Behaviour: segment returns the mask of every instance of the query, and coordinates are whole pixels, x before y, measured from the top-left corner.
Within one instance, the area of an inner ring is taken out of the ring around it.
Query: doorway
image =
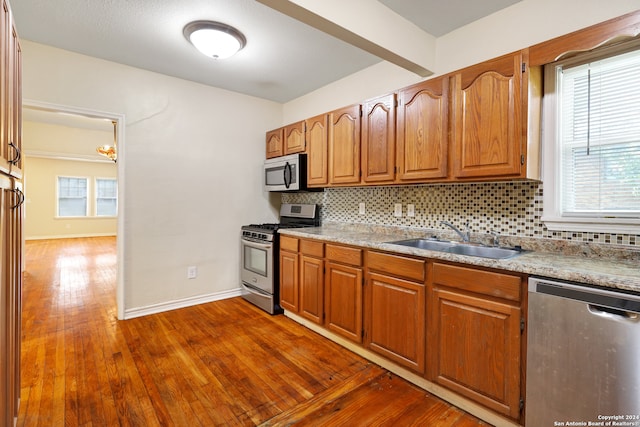
[[[125,306],[124,295],[124,211],[124,161],[125,119],[123,114],[88,109],[29,100],[23,100],[23,121],[30,121],[80,129],[92,129],[98,133],[111,132],[114,144],[117,148],[116,174],[117,186],[117,200],[116,233],[117,237],[116,252],[117,275],[116,286],[116,310],[118,319],[124,319]],[[75,154],[76,160],[92,161],[96,158],[104,158],[105,163],[112,161],[96,153],[97,144],[92,144],[86,154],[76,153]],[[66,151],[60,147],[50,150],[52,157],[73,159],[75,153],[67,153],[73,147],[67,147]],[[28,150],[28,145],[23,140],[23,151],[27,159],[32,155],[38,155]],[[24,177],[27,193],[29,182],[29,166],[27,163]],[[28,203],[25,209],[25,215],[28,215],[29,208]],[[95,185],[96,179],[89,184]],[[46,152],[39,155],[45,156]],[[59,195],[55,194],[58,200]]]

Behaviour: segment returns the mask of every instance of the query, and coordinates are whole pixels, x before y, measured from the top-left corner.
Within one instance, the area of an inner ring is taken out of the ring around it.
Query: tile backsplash
[[[541,220],[543,197],[542,183],[530,181],[517,182],[501,182],[398,186],[339,188],[326,189],[322,192],[298,193],[282,193],[282,203],[314,203],[322,206],[322,221],[329,222],[386,225],[432,229],[444,229],[439,221],[448,221],[458,226],[469,222],[473,233],[487,233],[492,230],[504,236],[557,239],[577,242],[640,246],[640,235],[581,232],[557,232],[548,230]],[[394,217],[394,206],[397,202],[402,204],[402,217]],[[415,205],[415,217],[407,217],[407,204]],[[359,215],[359,202],[365,202],[365,215]]]

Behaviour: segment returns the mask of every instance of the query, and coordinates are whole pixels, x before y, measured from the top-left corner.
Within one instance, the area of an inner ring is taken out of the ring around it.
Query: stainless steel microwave
[[[265,191],[279,192],[288,191],[300,191],[307,190],[306,186],[307,178],[307,158],[306,154],[293,154],[269,159],[264,162],[264,181]]]

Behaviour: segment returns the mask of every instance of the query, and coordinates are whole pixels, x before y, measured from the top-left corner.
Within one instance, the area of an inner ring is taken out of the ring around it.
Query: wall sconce
[[[216,59],[224,59],[232,56],[240,50],[246,45],[246,39],[243,34],[236,29],[226,24],[212,21],[195,21],[186,25],[182,31],[187,40],[206,56]]]
[[[116,141],[116,121],[112,121],[114,131],[113,144],[114,145],[110,145],[106,144],[98,147],[97,146],[96,151],[100,154],[107,157],[112,161],[117,162]]]

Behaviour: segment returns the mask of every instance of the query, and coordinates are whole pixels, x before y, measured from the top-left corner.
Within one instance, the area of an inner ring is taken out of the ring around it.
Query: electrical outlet
[[[359,215],[365,215],[366,211],[365,207],[365,203],[364,202],[360,202],[359,205]]]
[[[400,203],[396,203],[394,206],[394,216],[397,217],[402,217],[402,204]]]
[[[197,267],[195,266],[189,266],[187,269],[187,278],[190,279],[195,279],[197,276]]]
[[[414,204],[407,204],[407,217],[415,217],[415,208]]]

